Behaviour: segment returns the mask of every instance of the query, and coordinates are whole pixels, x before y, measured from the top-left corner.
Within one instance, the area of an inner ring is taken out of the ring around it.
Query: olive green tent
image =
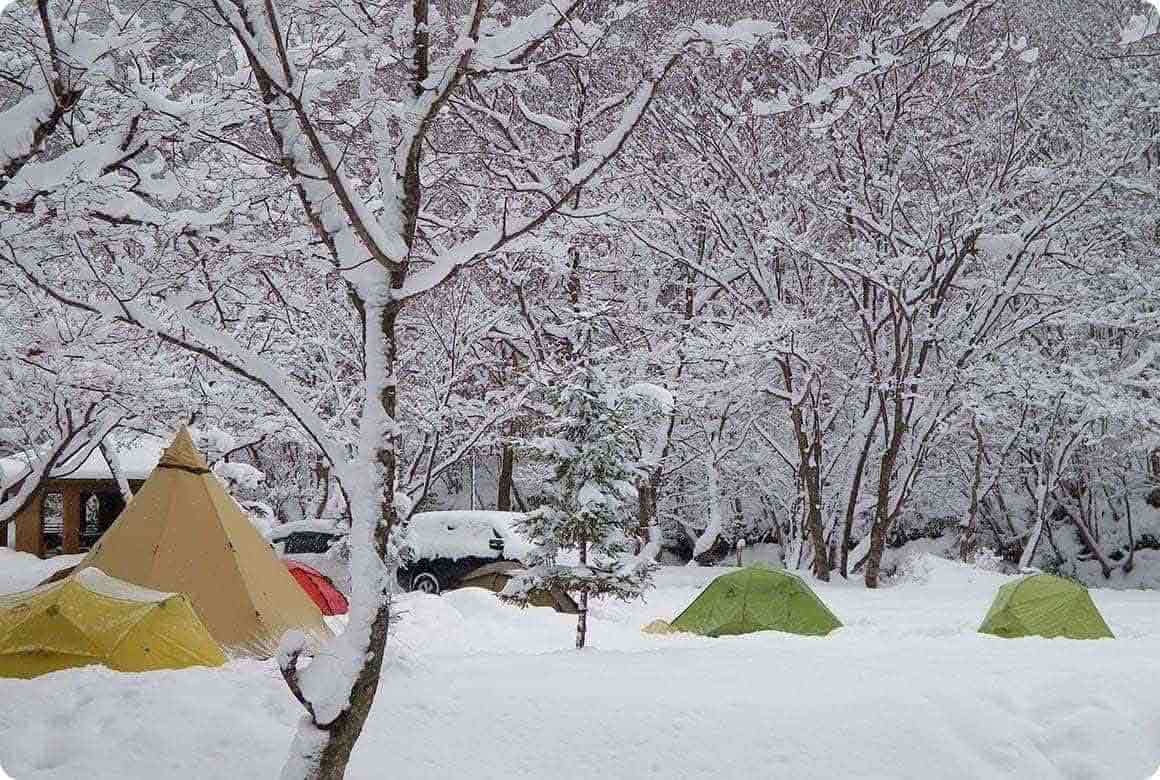
[[[1112,633],[1094,604],[1086,588],[1076,582],[1046,574],[1036,574],[1002,586],[978,631],[1006,638],[1033,636],[1079,639],[1114,638]]]
[[[828,634],[842,624],[801,578],[789,572],[762,567],[748,567],[739,571],[718,577],[672,622],[672,629],[710,636],[735,635],[767,630],[819,636]]]

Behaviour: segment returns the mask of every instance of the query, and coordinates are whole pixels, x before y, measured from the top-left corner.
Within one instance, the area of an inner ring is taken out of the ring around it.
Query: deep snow
[[[974,633],[1004,576],[928,558],[909,570],[913,579],[872,593],[856,583],[818,584],[817,591],[847,626],[824,640],[772,633],[717,639],[642,634],[639,627],[656,618],[672,619],[720,569],[665,567],[645,603],[595,605],[590,623],[591,649],[571,650],[575,619],[535,607],[524,611],[499,604],[491,593],[470,589],[437,597],[412,594],[399,598],[394,658],[348,776],[356,780],[388,776],[404,778],[762,777],[833,778],[1149,778],[1160,761],[1160,592],[1099,590],[1092,595],[1118,638],[1113,641],[1003,640]],[[31,681],[0,680],[0,763],[15,779],[276,777],[299,713],[272,663],[245,661],[224,668],[130,675],[97,668],[63,671]],[[46,564],[5,551],[0,554],[0,588],[39,579]]]

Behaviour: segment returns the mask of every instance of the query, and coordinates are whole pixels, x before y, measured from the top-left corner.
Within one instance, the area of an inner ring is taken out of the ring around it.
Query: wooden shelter
[[[125,506],[117,481],[98,447],[83,462],[59,464],[7,529],[0,529],[0,540],[15,549],[42,557],[86,552],[112,524]],[[135,493],[158,462],[163,444],[161,440],[150,437],[140,440],[131,446],[118,448],[121,470]],[[19,491],[28,473],[27,461],[19,456],[0,459],[0,501]]]

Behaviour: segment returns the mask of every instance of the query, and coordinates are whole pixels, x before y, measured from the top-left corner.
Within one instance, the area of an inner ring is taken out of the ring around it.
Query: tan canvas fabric
[[[206,464],[183,429],[131,502],[77,568],[96,567],[114,577],[156,590],[187,594],[210,634],[231,654],[264,658],[274,655],[284,632],[297,628],[322,640],[330,635],[319,612]]]
[[[520,564],[509,561],[501,561],[485,565],[467,574],[462,582],[461,587],[478,587],[498,593],[505,588],[512,575],[522,569]],[[579,607],[569,594],[559,589],[545,590],[533,590],[528,603],[532,606],[549,607],[566,614],[578,614]]]

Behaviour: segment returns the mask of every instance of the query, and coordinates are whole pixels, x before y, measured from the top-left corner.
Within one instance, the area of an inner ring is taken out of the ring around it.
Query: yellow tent
[[[0,597],[0,677],[30,678],[65,668],[100,664],[125,673],[223,664],[226,657],[205,628],[184,595],[150,591],[108,576],[92,567],[67,579],[25,592]]]
[[[296,628],[321,641],[331,636],[317,607],[306,595],[197,452],[186,430],[180,431],[158,465],[120,516],[76,568],[96,567],[110,575],[147,588],[186,594],[213,638],[230,654],[263,658],[275,655],[283,633]]]

